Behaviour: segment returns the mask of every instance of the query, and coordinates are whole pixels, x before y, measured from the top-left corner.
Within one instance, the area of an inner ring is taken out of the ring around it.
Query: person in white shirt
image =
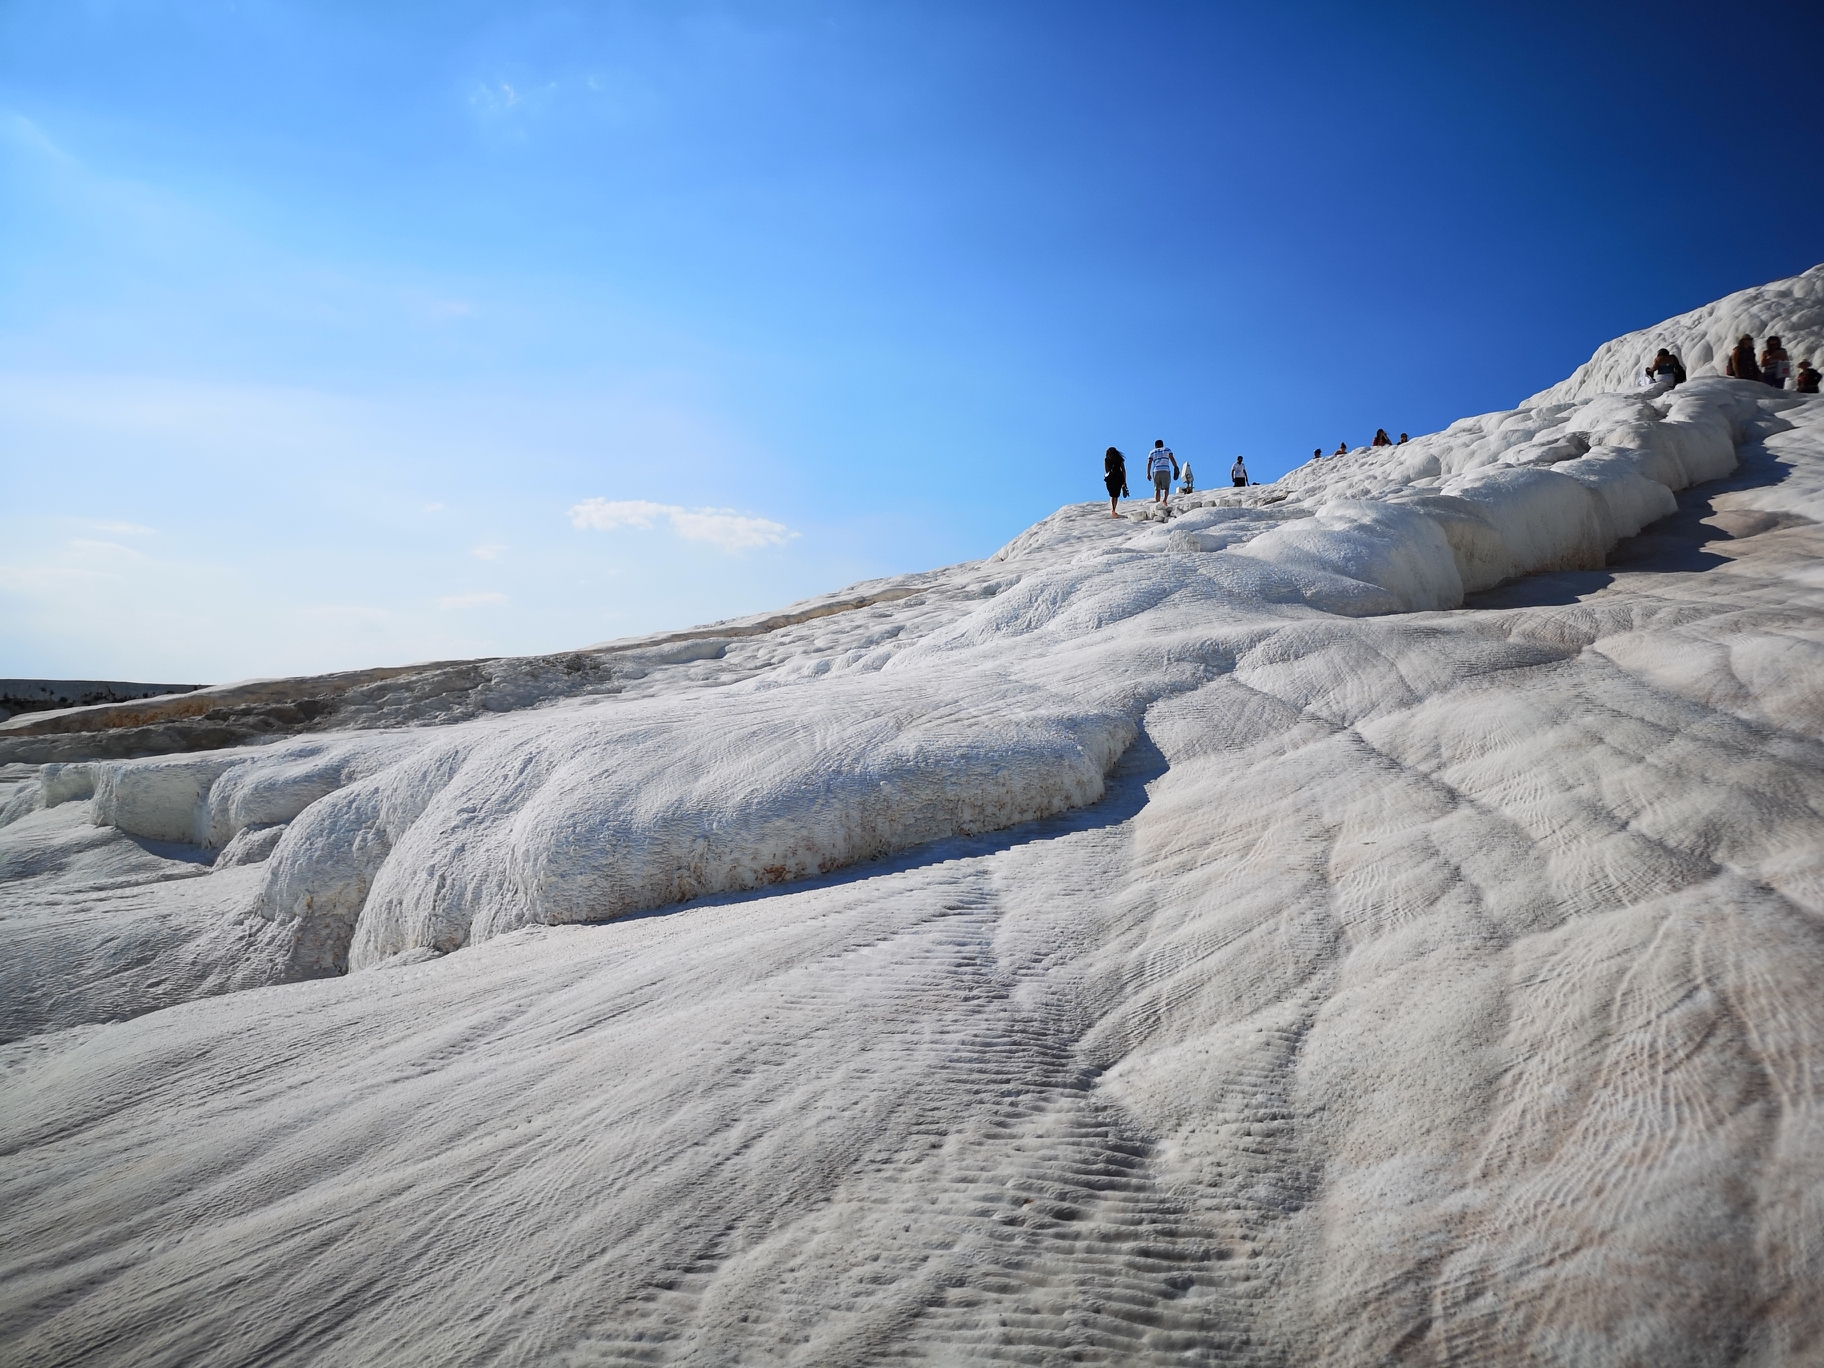
[[[1147,461],[1147,472],[1155,486],[1155,503],[1168,502],[1171,482],[1178,474],[1178,464],[1172,451],[1166,447],[1162,439],[1157,439]]]
[[[1249,485],[1249,479],[1243,458],[1238,455],[1231,468],[1231,474],[1232,484],[1236,487],[1243,487]]]

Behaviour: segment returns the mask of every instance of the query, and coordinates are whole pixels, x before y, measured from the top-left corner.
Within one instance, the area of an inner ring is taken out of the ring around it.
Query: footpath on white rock
[[[1112,520],[1102,501],[1064,507],[985,561],[860,585],[773,615],[562,654],[231,685],[0,721],[0,1203],[0,1342],[17,1363],[1150,1361],[1795,1363],[1824,1353],[1824,530],[1824,400],[1708,373],[1740,333],[1780,333],[1792,357],[1824,358],[1824,265],[1607,344],[1570,379],[1509,411],[1304,466],[1272,485],[1198,492]],[[1657,346],[1684,356],[1688,383],[1634,388]]]

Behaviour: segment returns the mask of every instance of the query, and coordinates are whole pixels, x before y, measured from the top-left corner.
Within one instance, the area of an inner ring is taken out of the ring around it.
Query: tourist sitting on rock
[[[1321,447],[1314,450],[1313,459],[1314,462],[1319,461],[1323,458],[1323,455]]]
[[[1375,447],[1387,446],[1393,444],[1385,429],[1377,429],[1375,437],[1371,445]]]
[[[1128,496],[1126,473],[1123,454],[1116,448],[1112,446],[1107,449],[1105,456],[1105,485],[1111,500],[1111,517],[1119,517],[1117,506],[1119,498]]]
[[[1149,454],[1147,462],[1147,472],[1152,480],[1155,490],[1155,503],[1169,503],[1170,483],[1178,475],[1178,464],[1171,450],[1165,447],[1163,439],[1156,439],[1155,447]]]
[[[1395,444],[1396,446],[1406,444],[1409,440],[1408,434],[1403,431],[1400,435],[1398,440]]]
[[[1243,487],[1248,485],[1250,481],[1243,457],[1238,455],[1231,468],[1231,476],[1233,487]]]
[[[1765,383],[1777,389],[1783,389],[1790,374],[1790,359],[1778,336],[1769,336],[1760,359],[1761,377]]]
[[[1670,382],[1673,387],[1685,381],[1687,377],[1684,368],[1678,358],[1667,349],[1661,347],[1649,368],[1650,377],[1655,382]]]
[[[1725,373],[1728,376],[1757,382],[1761,380],[1760,370],[1755,358],[1753,340],[1750,335],[1741,335],[1726,364]]]
[[[1349,449],[1346,442],[1340,442],[1336,451],[1332,453],[1333,457],[1342,455],[1347,453]]]
[[[1813,367],[1811,360],[1807,358],[1799,362],[1794,385],[1795,392],[1805,394],[1819,394],[1820,372]]]

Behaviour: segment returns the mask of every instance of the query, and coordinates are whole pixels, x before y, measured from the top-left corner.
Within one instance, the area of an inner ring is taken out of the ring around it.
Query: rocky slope
[[[349,684],[337,709],[273,726],[270,742],[133,757],[128,730],[188,723],[12,728],[0,830],[4,1107],[0,1334],[19,1363],[1148,1361],[1793,1363],[1824,1355],[1824,1125],[1818,1076],[1824,1033],[1824,403],[1720,378],[1609,395],[1586,372],[1568,389],[1391,450],[1314,463],[1273,486],[1192,496],[1168,522],[1067,507],[984,562],[871,585],[767,619],[534,661],[462,663]],[[233,706],[290,706],[295,685]]]

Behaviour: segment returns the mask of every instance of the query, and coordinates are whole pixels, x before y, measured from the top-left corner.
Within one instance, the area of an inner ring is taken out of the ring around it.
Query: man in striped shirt
[[[1165,447],[1163,439],[1157,439],[1147,461],[1147,472],[1155,486],[1155,503],[1166,502],[1169,497],[1169,486],[1178,473],[1178,464],[1171,450]]]

